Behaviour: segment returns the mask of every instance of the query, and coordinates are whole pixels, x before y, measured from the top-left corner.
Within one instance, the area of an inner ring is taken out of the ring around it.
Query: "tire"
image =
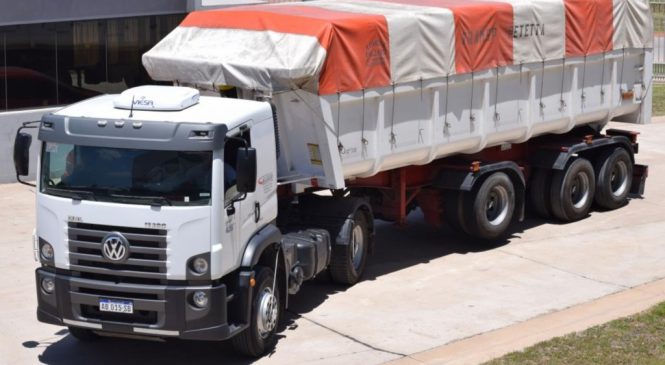
[[[529,191],[529,197],[530,205],[534,213],[540,217],[546,219],[551,218],[551,214],[550,210],[551,204],[550,197],[552,169],[544,169],[538,168],[533,171],[533,175],[530,182]]]
[[[565,222],[569,222],[579,220],[587,215],[594,200],[595,184],[595,176],[593,167],[589,161],[583,158],[577,158],[568,164],[567,169],[554,171],[552,178],[552,184],[550,192],[551,207],[553,215],[558,219]]]
[[[446,221],[453,230],[459,233],[468,234],[465,226],[464,225],[464,220],[462,216],[463,212],[462,208],[464,199],[464,193],[460,191],[449,191],[444,192],[444,200],[443,205]]]
[[[369,229],[369,223],[366,216],[361,210],[357,210],[353,215],[353,223],[348,235],[346,245],[333,244],[332,249],[330,265],[330,272],[333,282],[346,285],[352,285],[358,282],[364,271],[366,264],[370,234]]]
[[[256,277],[255,276],[256,283],[253,293],[251,314],[249,326],[243,331],[231,339],[235,351],[243,355],[255,358],[262,356],[271,350],[276,343],[276,333],[282,313],[282,304],[279,289],[275,286],[274,297],[272,294],[274,273],[272,268],[261,266],[255,267]]]
[[[465,193],[463,205],[463,225],[469,235],[486,240],[494,240],[504,235],[511,223],[515,207],[515,188],[510,178],[504,172],[495,172],[484,180],[478,189],[474,189],[473,193]]]
[[[610,210],[618,208],[627,204],[627,199],[632,185],[633,165],[631,157],[628,151],[622,147],[618,147],[601,154],[595,163],[596,181],[595,202],[599,207]]]
[[[81,342],[92,342],[100,339],[100,336],[93,332],[92,330],[83,328],[75,327],[68,327],[69,333],[76,339]]]

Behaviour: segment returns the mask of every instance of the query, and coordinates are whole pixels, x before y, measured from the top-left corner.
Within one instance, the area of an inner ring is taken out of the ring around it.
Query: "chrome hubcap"
[[[618,161],[613,167],[610,177],[610,186],[612,193],[615,197],[619,197],[623,195],[627,189],[628,181],[628,167],[624,161]]]
[[[578,173],[575,177],[571,187],[571,201],[574,207],[578,209],[584,207],[588,200],[589,196],[590,184],[590,180],[588,175],[584,173]]]
[[[352,259],[354,268],[358,270],[361,265],[363,256],[364,240],[364,236],[362,227],[358,225],[355,225],[352,231],[352,237],[351,241],[352,249]]]
[[[277,324],[278,314],[278,302],[276,297],[273,293],[271,288],[265,287],[259,294],[259,304],[257,316],[257,326],[259,334],[262,338],[266,338],[275,328]]]
[[[489,223],[494,226],[500,225],[506,218],[508,214],[509,202],[508,204],[509,196],[507,189],[503,186],[497,185],[492,188],[488,195],[486,202],[486,217]]]

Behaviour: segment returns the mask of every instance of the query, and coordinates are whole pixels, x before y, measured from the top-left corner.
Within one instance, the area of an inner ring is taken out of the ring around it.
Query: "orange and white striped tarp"
[[[232,85],[250,89],[270,90],[305,89],[322,95],[361,90],[484,70],[490,68],[582,56],[632,48],[651,48],[653,27],[648,2],[644,0],[321,0],[308,2],[247,6],[217,10],[193,12],[170,34],[143,56],[143,64],[153,79],[184,82],[201,85]]]

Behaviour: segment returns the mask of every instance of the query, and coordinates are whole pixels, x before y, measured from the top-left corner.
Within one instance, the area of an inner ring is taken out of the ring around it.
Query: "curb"
[[[591,327],[641,312],[665,300],[665,279],[661,279],[622,291],[585,303],[581,304],[556,312],[539,316],[529,320],[451,343],[385,363],[392,365],[438,364],[476,364],[491,360],[511,352],[518,351],[540,342],[571,333],[582,331]]]

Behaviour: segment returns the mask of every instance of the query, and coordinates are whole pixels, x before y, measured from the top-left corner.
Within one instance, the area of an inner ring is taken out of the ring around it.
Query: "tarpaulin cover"
[[[230,85],[251,89],[268,90],[304,89],[322,95],[381,87],[510,65],[536,62],[603,53],[624,48],[651,48],[653,29],[649,6],[646,0],[429,0],[321,0],[308,2],[247,6],[217,10],[193,12],[172,32],[142,57],[149,74],[156,80],[177,81],[209,86]]]

